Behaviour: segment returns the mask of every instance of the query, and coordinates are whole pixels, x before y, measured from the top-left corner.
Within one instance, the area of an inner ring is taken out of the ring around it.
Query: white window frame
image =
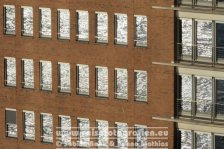
[[[95,14],[96,18],[95,22],[96,20],[96,29],[95,27],[96,30],[95,35],[96,33],[95,38],[96,42],[99,43],[108,43],[108,40],[109,36],[108,38],[109,34],[109,17],[107,12],[100,12],[96,11]],[[107,38],[107,40],[99,40],[98,32],[97,27],[98,29],[98,20],[97,22],[98,18],[98,14],[102,14],[107,15],[107,36],[105,37],[100,37],[103,38]]]
[[[88,66],[89,71],[90,69],[89,70],[89,65],[81,64],[77,64],[76,66],[77,70],[76,68],[77,72],[76,71],[77,75],[77,94],[80,95],[89,95],[89,93],[90,87],[89,89],[90,85],[90,74],[89,76],[90,70],[89,72],[88,75],[88,86],[89,84],[88,88],[80,88],[79,85],[79,79],[80,81],[79,77],[80,78],[79,74],[79,70],[80,66],[86,66],[84,67]],[[86,90],[88,93],[85,94],[85,93],[80,92],[80,90]]]
[[[52,14],[51,13],[52,13],[51,8],[39,7],[39,36],[42,38],[51,38],[52,34],[52,17],[51,19]],[[42,26],[41,27],[42,22],[41,24],[42,18],[42,11],[43,9],[48,10],[50,11],[50,35],[43,35]]]
[[[4,33],[8,35],[15,35],[16,33],[16,9],[15,5],[4,5]],[[6,28],[6,7],[10,8],[14,8],[15,10],[14,19],[15,17],[14,30],[9,31],[11,30],[7,31],[9,30]]]
[[[31,111],[23,110],[23,139],[26,140],[35,140],[35,134],[36,136],[35,128],[36,130],[35,123],[35,115],[34,111]],[[32,113],[34,116],[34,135],[33,133],[34,137],[33,138],[29,137],[26,137],[26,132],[25,131],[26,127],[25,120],[25,113]]]
[[[134,94],[135,98],[136,101],[147,102],[148,100],[148,86],[149,88],[148,83],[148,72],[145,70],[146,71],[142,70],[134,70],[134,80],[135,92],[135,96]],[[136,73],[146,73],[146,86],[147,84],[146,91],[146,96],[141,96],[146,98],[145,100],[143,99],[136,98],[138,97],[136,96],[140,96],[142,95],[137,95],[137,87],[136,80],[137,82]]]
[[[70,15],[70,10],[68,9],[57,9],[57,24],[58,28],[57,26],[58,30],[58,39],[62,39],[69,40],[70,38],[71,30],[70,32],[71,28],[71,24]],[[69,25],[68,32],[68,36],[61,36],[60,23],[60,13],[61,11],[65,11],[68,12],[69,16],[68,14]]]
[[[148,135],[149,137],[148,131],[148,127],[146,125],[142,125],[136,124],[134,125],[135,133],[136,134],[137,134],[136,129],[138,128],[142,129],[146,129],[147,134],[145,134],[147,135],[143,137],[146,137],[146,148],[149,146],[147,145],[148,139]],[[137,148],[136,144],[137,136],[135,136],[135,147]]]
[[[22,80],[23,88],[32,89],[34,89],[35,85],[35,75],[34,60],[32,59],[26,59],[24,58],[21,60],[22,64]],[[27,60],[32,60],[33,64],[33,74],[32,74],[33,76],[32,80],[33,78],[33,82],[25,82],[25,65],[24,64],[26,63],[23,63]],[[32,83],[32,86],[27,86],[26,83],[29,83],[27,84]]]
[[[122,99],[127,100],[128,98],[128,70],[125,68],[115,68],[115,97],[118,99]],[[117,78],[117,71],[119,70],[126,70],[127,74],[127,94],[126,95],[124,94],[126,96],[126,97],[119,96],[119,94],[123,94],[124,93],[118,93],[117,90],[117,81],[118,83]]]
[[[61,126],[61,118],[69,118],[71,122],[70,125],[71,126],[70,129],[71,132],[72,130],[72,120],[70,116],[64,115],[60,115],[58,116],[59,120],[59,128],[60,132],[62,131]],[[72,141],[71,143],[72,140],[72,137],[70,134],[69,138],[70,136],[70,143],[68,144],[63,144],[63,142],[61,142],[62,144],[60,145],[65,146],[71,146]],[[61,135],[59,135],[58,138],[62,139]],[[63,130],[65,131],[69,131],[69,130]],[[60,133],[60,134],[61,134],[62,133]]]
[[[16,87],[16,83],[17,79],[16,78],[17,73],[16,70],[17,72],[16,65],[16,58],[12,57],[4,57],[4,66],[5,64],[4,73],[5,77],[4,78],[4,82],[5,86]],[[7,79],[8,75],[7,70],[8,70],[7,63],[8,59],[14,59],[15,61],[15,77],[14,84],[9,84]]]
[[[53,135],[54,131],[53,130],[53,115],[49,113],[40,113],[41,117],[41,141],[44,142],[49,143],[53,143],[53,137],[54,139]],[[50,139],[46,139],[43,135],[43,127],[44,129],[43,122],[43,115],[51,116],[52,118],[52,124],[51,122],[52,126],[51,124],[52,130],[52,140]]]
[[[90,120],[87,118],[83,118],[77,117],[78,127],[78,141],[77,142],[79,147],[81,147],[88,148],[90,145],[90,136],[91,138],[90,129]],[[88,121],[89,125],[89,129],[84,131],[88,131],[89,133],[89,138],[84,138],[89,140],[87,140],[88,142],[88,144],[81,144],[80,137],[81,139],[80,132],[82,131],[79,126],[80,125],[80,121]]]
[[[96,81],[95,79],[96,85],[96,96],[99,97],[108,98],[109,96],[109,71],[108,67],[100,66],[95,66],[95,77]],[[99,68],[106,69],[107,69],[107,81],[108,79],[107,88],[107,95],[104,96],[104,95],[99,94],[99,92],[105,92],[103,91],[98,90],[98,70]]]
[[[115,13],[114,16],[114,21],[115,19],[114,23],[115,21],[114,26],[115,24],[114,29],[115,29],[114,32],[115,30],[114,34],[115,32],[115,37],[114,38],[115,44],[120,45],[128,45],[128,15],[124,13]],[[118,25],[117,21],[117,17],[118,15],[122,15],[127,17],[127,38],[126,36],[127,40],[126,42],[122,42],[118,41],[118,39],[117,34],[118,36],[117,31],[117,23]]]
[[[70,63],[58,62],[58,91],[60,92],[67,93],[71,93],[71,68]],[[62,88],[61,83],[61,64],[68,64],[69,66],[69,88],[67,89],[62,89],[61,86]]]
[[[119,148],[128,149],[129,138],[128,135],[129,134],[128,125],[127,123],[119,122],[115,122],[116,128],[116,146]],[[117,126],[119,125],[126,125],[127,131],[127,138],[122,137],[124,136],[120,137],[118,136],[118,131]],[[127,146],[123,147],[125,146],[120,147],[119,145],[118,147],[118,139],[120,139],[121,137],[122,141],[123,139],[127,139]]]
[[[22,12],[21,17],[21,32],[22,36],[33,36],[34,30],[34,17],[33,13],[34,15],[33,11],[33,7],[31,6],[21,6],[21,14]],[[30,9],[31,7],[32,11],[32,33],[25,33],[24,26],[24,9],[25,9],[28,8]]]
[[[89,16],[89,12],[88,11],[82,10],[76,10],[76,14],[77,18],[76,16],[77,28],[76,29],[77,33],[76,38],[77,36],[77,41],[81,41],[88,42],[89,40],[89,35],[90,29],[89,31],[90,27],[90,23],[89,18],[90,20]],[[83,12],[87,13],[86,12],[88,13],[88,33],[87,38],[80,38],[79,35],[80,37],[79,30],[79,13],[82,13]]]
[[[52,62],[50,61],[40,60],[40,87],[42,90],[51,91],[52,90]],[[51,79],[51,84],[43,84],[43,72],[42,65],[44,62],[49,63],[51,64],[51,73],[50,71]],[[45,87],[43,86],[49,86],[49,88]]]
[[[145,15],[134,15],[135,25],[135,40],[134,40],[136,48],[137,47],[147,47],[148,45],[148,17]],[[147,22],[146,23],[147,26],[146,27],[147,32],[146,33],[146,40],[145,42],[144,40],[145,44],[139,44],[138,42],[142,40],[137,40],[137,33],[136,26],[137,28],[136,23],[136,18],[138,17],[146,17]]]
[[[109,146],[109,122],[105,120],[98,120],[97,118],[96,122],[97,132],[97,146],[98,148],[102,148],[107,149]],[[103,146],[100,146],[99,143],[99,132],[98,123],[100,122],[107,123],[108,127],[107,128],[107,133],[108,133],[106,138],[107,142],[107,145]]]

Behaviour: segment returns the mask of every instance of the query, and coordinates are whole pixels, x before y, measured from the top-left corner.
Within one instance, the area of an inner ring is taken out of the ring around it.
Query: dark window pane
[[[180,5],[181,4],[192,5],[192,0],[179,0]]]
[[[212,0],[197,0],[197,5],[204,6],[212,6]]]
[[[216,114],[224,114],[224,80],[216,80]]]
[[[224,7],[224,0],[217,0],[217,3],[218,7]]]
[[[216,46],[217,54],[216,52],[217,56],[217,60],[224,59],[224,23],[216,23]]]
[[[6,123],[16,124],[16,111],[6,110]]]
[[[215,149],[224,149],[224,136],[215,136]]]

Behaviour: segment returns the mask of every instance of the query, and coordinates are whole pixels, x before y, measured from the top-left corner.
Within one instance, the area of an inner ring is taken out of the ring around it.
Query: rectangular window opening
[[[87,65],[79,65],[78,63],[77,68],[77,94],[84,95],[89,95],[89,66]]]
[[[16,109],[7,109],[5,110],[6,124],[6,136],[9,137],[17,138],[18,133],[17,122],[17,116],[16,111],[17,113]]]
[[[80,41],[89,41],[89,15],[88,11],[83,11],[77,10],[77,40]]]
[[[108,97],[108,68],[106,67],[96,67],[96,96],[103,97]]]
[[[16,59],[13,57],[6,57],[4,58],[5,66],[5,85],[8,86],[16,86]]]

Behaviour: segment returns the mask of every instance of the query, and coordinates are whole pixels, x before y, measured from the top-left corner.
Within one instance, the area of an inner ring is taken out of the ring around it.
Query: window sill
[[[121,98],[115,97],[116,100],[123,102],[128,102],[128,99],[126,98]]]
[[[23,140],[26,141],[31,142],[35,142],[35,138],[28,138],[24,137]]]
[[[108,100],[109,98],[109,96],[102,96],[96,95],[96,98],[100,100]]]
[[[76,41],[80,43],[84,43],[89,44],[89,39],[76,39]]]
[[[6,135],[6,138],[12,139],[16,139],[17,141],[18,137],[19,136],[12,136]]]
[[[57,39],[60,41],[70,41],[70,37],[66,38],[67,37],[58,37]]]
[[[148,101],[135,99],[134,101],[138,103],[148,104]]]
[[[44,144],[53,144],[53,141],[44,140],[42,137],[41,143]]]
[[[26,38],[33,38],[35,37],[31,34],[21,34],[21,37]]]
[[[120,46],[123,47],[121,46],[126,47],[129,45],[126,43],[116,43],[115,41],[114,45],[116,46]]]
[[[148,46],[139,46],[135,45],[134,47],[137,49],[148,49]]]
[[[39,39],[46,40],[52,40],[52,36],[45,36],[41,35],[43,36],[39,35]]]
[[[41,91],[48,92],[52,92],[52,89],[50,89],[40,88]]]
[[[90,97],[90,95],[89,94],[85,94],[79,93],[77,91],[76,95],[86,97]]]
[[[35,90],[35,88],[33,87],[28,87],[22,86],[23,89],[31,90]]]
[[[16,88],[16,85],[10,85],[6,84],[3,86],[10,88]]]

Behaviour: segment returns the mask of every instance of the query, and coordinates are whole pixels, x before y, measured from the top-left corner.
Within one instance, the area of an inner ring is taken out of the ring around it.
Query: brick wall
[[[152,120],[152,116],[173,116],[174,82],[174,69],[168,67],[153,65],[151,61],[160,61],[171,62],[174,58],[174,49],[173,45],[174,39],[174,12],[152,9],[152,6],[156,5],[169,6],[173,4],[172,0],[122,0],[118,1],[112,0],[65,0],[37,1],[23,0],[19,1],[13,0],[4,0],[0,2],[0,67],[0,129],[0,148],[5,149],[27,149],[34,148],[41,149],[50,148],[56,148],[56,133],[54,133],[54,144],[41,143],[40,138],[40,112],[53,113],[54,123],[54,131],[58,124],[58,115],[69,115],[72,119],[72,126],[77,126],[76,117],[90,118],[90,126],[95,126],[95,120],[100,119],[109,121],[109,126],[114,127],[116,122],[125,122],[130,126],[137,124],[147,125],[149,127],[169,127],[169,149],[173,149],[173,124],[170,122],[163,122]],[[148,19],[148,48],[138,48],[134,47],[134,18],[134,14],[147,15]],[[114,45],[114,13],[124,13],[128,14],[128,46]],[[148,102],[144,103],[134,101],[134,70],[146,70],[148,73]],[[114,98],[114,68],[124,68],[128,69],[128,101],[119,100]],[[103,99],[95,96],[95,66],[107,66],[109,69],[109,98]],[[95,11],[107,12],[109,20],[109,44],[101,44],[95,43]],[[85,10],[89,11],[90,32],[89,33],[90,41],[86,43],[76,41],[76,28],[77,24],[75,24],[76,10]],[[90,95],[86,96],[76,95],[76,64],[87,64],[90,68]],[[49,7],[52,11],[52,39],[47,39],[39,38],[38,23],[38,7]],[[70,9],[71,36],[70,40],[61,40],[57,39],[57,8],[63,8]],[[58,84],[57,79],[57,62],[66,62],[70,63],[71,69],[71,94],[63,93],[58,93],[57,88]],[[52,62],[53,86],[52,92],[40,91],[39,68],[39,60],[47,60]],[[11,4],[16,5],[16,36],[3,35],[3,4]],[[35,89],[26,89],[22,88],[21,79],[21,58],[34,59],[35,85]],[[21,36],[21,11],[20,6],[32,6],[34,11],[34,37],[25,37]],[[22,117],[22,110],[29,110],[35,112],[36,140],[32,141],[23,140]],[[16,57],[17,69],[17,87],[4,87],[4,56]],[[17,108],[18,139],[5,138],[5,108]]]

